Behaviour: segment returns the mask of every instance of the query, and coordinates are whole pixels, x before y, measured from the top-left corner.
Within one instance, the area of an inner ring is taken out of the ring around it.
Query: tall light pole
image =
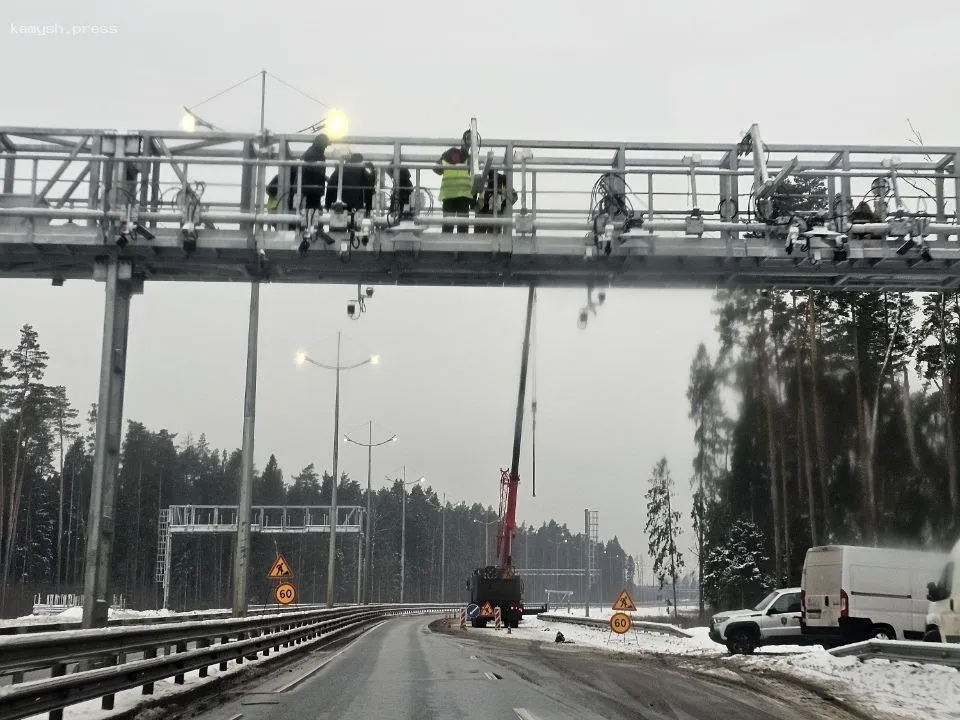
[[[235,553],[232,611],[233,616],[244,616],[247,611],[247,588],[249,571],[254,449],[257,381],[258,341],[260,290],[259,278],[254,277],[250,285],[250,296],[248,320],[248,338],[246,366],[241,461],[241,479],[238,499],[237,538]],[[256,198],[253,202],[257,212],[262,212],[265,177],[265,169],[258,164],[254,181],[256,185]],[[266,70],[261,70],[260,132],[262,141],[265,136],[265,118]],[[262,226],[256,226],[255,237],[260,235]]]
[[[441,570],[440,593],[440,602],[444,603],[445,585],[445,517],[446,493],[443,494],[443,503],[441,507]]]
[[[484,522],[474,518],[473,523],[484,525],[484,537],[485,541],[484,556],[484,565],[489,567],[489,543],[488,534],[489,526],[499,522],[499,518],[489,522]]]
[[[368,468],[364,550],[364,570],[363,574],[364,580],[363,585],[362,602],[369,603],[370,590],[371,544],[371,515],[372,511],[371,502],[372,491],[371,484],[372,462],[372,448],[398,441],[397,435],[377,443],[373,443],[372,428],[372,419],[368,425],[369,434],[367,443],[361,443],[345,435],[343,440],[368,449]],[[358,593],[358,602],[360,597]]]
[[[335,600],[335,571],[336,549],[337,503],[339,436],[340,390],[340,371],[353,369],[369,364],[376,364],[380,361],[376,354],[360,362],[350,365],[341,365],[340,361],[341,343],[341,332],[337,333],[337,365],[331,366],[317,362],[302,351],[297,353],[296,360],[298,365],[308,363],[321,368],[335,371],[336,381],[334,424],[333,470],[331,495],[327,590],[326,604],[328,608],[332,608]]]
[[[401,482],[402,488],[402,512],[401,535],[400,577],[400,594],[399,601],[402,605],[403,601],[405,579],[405,517],[406,495],[406,489],[407,485],[415,485],[424,482],[426,478],[422,477],[415,481],[409,483],[406,481],[405,466],[403,468],[403,478]]]

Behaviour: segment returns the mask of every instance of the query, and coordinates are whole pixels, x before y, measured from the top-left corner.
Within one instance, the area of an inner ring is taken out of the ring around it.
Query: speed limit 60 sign
[[[278,603],[285,605],[293,603],[296,599],[296,587],[291,583],[282,583],[275,588],[274,596]]]
[[[630,617],[624,613],[614,613],[609,620],[611,630],[619,634],[623,634],[629,631],[632,623]]]

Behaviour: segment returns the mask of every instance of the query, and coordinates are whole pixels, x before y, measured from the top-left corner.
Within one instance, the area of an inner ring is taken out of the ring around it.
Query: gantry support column
[[[115,530],[118,467],[122,432],[122,419],[130,304],[132,295],[142,290],[142,282],[133,281],[131,265],[110,257],[102,268],[105,275],[106,291],[100,382],[86,553],[82,628],[102,627],[106,625],[111,597],[110,568]]]

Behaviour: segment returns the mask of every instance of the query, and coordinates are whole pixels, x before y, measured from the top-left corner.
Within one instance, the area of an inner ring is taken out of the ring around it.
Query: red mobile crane
[[[515,421],[513,452],[510,469],[501,469],[499,521],[497,537],[497,565],[475,569],[467,585],[470,591],[470,603],[478,605],[479,613],[471,619],[473,627],[483,627],[494,618],[494,608],[499,607],[503,623],[512,627],[517,627],[524,612],[523,597],[523,583],[514,570],[512,560],[512,543],[516,525],[516,510],[519,479],[519,465],[532,316],[536,288],[531,284],[528,293],[524,337],[521,359],[520,378]]]

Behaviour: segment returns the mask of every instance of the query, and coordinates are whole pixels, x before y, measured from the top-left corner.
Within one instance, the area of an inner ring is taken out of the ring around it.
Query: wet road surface
[[[426,617],[390,619],[340,650],[313,652],[286,669],[250,685],[223,705],[198,715],[205,720],[462,720],[584,720],[624,718],[647,720],[796,720],[811,718],[842,720],[857,717],[806,690],[769,681],[768,688],[750,688],[730,678],[705,676],[655,657],[620,656],[575,645],[563,645],[497,637],[492,630],[433,632]]]

